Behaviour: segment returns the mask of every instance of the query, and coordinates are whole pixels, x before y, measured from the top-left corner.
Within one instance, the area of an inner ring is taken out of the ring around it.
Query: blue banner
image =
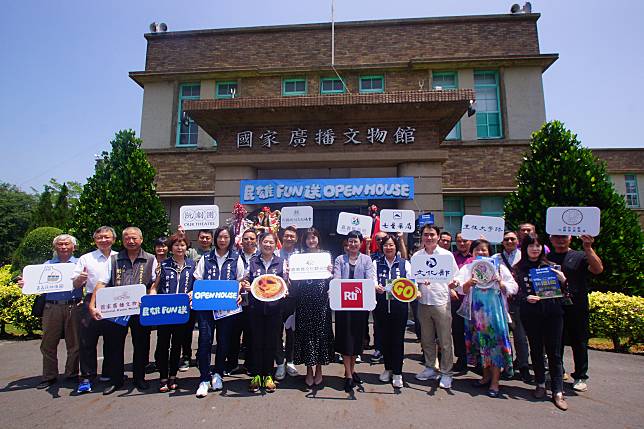
[[[533,286],[535,294],[543,299],[550,298],[556,298],[563,297],[560,284],[555,272],[549,267],[544,267],[542,268],[534,268],[530,269],[529,273]]]
[[[239,292],[239,282],[232,280],[196,280],[193,287],[192,308],[195,310],[234,310],[238,309],[237,301]]]
[[[190,312],[190,299],[188,294],[158,294],[154,295],[145,295],[141,298],[140,319],[141,326],[171,325],[185,323],[189,320]]]
[[[421,229],[424,225],[429,224],[434,224],[434,214],[432,213],[425,213],[427,214],[423,214],[418,217],[418,225]]]
[[[414,199],[414,177],[399,177],[397,178],[319,179],[271,180],[242,180],[240,184],[240,203],[247,204],[281,203],[348,200],[396,199]]]

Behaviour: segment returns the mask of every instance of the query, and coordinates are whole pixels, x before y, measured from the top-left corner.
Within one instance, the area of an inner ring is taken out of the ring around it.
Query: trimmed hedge
[[[53,257],[53,250],[52,243],[54,238],[58,235],[64,233],[60,229],[52,227],[40,227],[29,232],[18,247],[13,256],[12,265],[12,271],[18,273],[27,265],[36,264],[41,264]]]
[[[10,266],[7,265],[0,268],[0,329],[3,334],[5,333],[5,325],[10,324],[31,336],[36,331],[41,329],[41,319],[31,315],[31,311],[36,295],[23,295],[21,290],[16,283],[11,282],[12,275],[11,274]]]
[[[593,292],[589,294],[590,322],[590,332],[592,337],[604,337],[612,340],[615,351],[627,351],[633,345],[644,342],[644,298],[636,296],[628,296],[621,293],[607,292],[609,293]]]

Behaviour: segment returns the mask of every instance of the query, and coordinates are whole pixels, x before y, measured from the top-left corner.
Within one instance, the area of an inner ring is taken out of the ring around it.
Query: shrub
[[[33,335],[35,331],[41,329],[41,319],[31,315],[31,309],[36,296],[34,295],[23,295],[21,290],[16,283],[11,281],[11,275],[10,266],[7,265],[0,268],[0,322],[2,333],[5,334],[5,325],[10,324],[19,329],[26,332],[29,335]]]
[[[52,242],[57,235],[62,234],[61,229],[50,227],[41,227],[35,229],[29,233],[18,247],[13,257],[12,272],[20,272],[26,265],[35,264],[41,264],[52,258],[53,253]]]
[[[619,293],[612,293],[593,292],[589,295],[590,317],[590,328],[591,336],[608,338],[612,340],[615,351],[625,351],[634,344],[644,342],[644,298],[636,296],[629,296]],[[626,339],[626,343],[622,343],[622,339]]]

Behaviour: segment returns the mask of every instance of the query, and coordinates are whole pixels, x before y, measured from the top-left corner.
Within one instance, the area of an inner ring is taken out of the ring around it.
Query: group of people
[[[222,389],[226,375],[244,371],[250,375],[249,390],[272,392],[277,388],[276,380],[298,375],[296,365],[306,366],[305,384],[310,388],[321,388],[324,382],[323,367],[334,361],[337,353],[344,367],[344,390],[350,393],[362,380],[355,368],[369,342],[369,311],[336,311],[334,328],[328,295],[330,279],[371,279],[376,283],[376,307],[373,312],[374,362],[385,361],[379,380],[403,388],[404,338],[411,306],[416,334],[421,342],[423,370],[415,376],[419,381],[438,380],[440,388],[451,389],[454,373],[467,372],[468,365],[477,368],[482,376],[473,385],[486,389],[489,397],[499,397],[501,377],[512,377],[516,368],[525,382],[532,382],[527,357],[532,360],[536,398],[546,397],[546,360],[554,405],[563,410],[568,408],[563,392],[563,361],[564,331],[574,352],[573,389],[586,391],[588,322],[587,275],[602,273],[602,262],[592,248],[593,237],[581,236],[583,251],[570,250],[571,236],[550,235],[551,250],[530,224],[522,224],[518,232],[508,231],[504,234],[501,253],[492,254],[491,244],[484,237],[471,241],[455,235],[456,251],[450,252],[452,237],[431,223],[420,227],[420,247],[410,258],[401,234],[377,233],[365,239],[357,230],[349,233],[343,243],[344,251],[329,267],[329,279],[289,280],[289,258],[294,252],[322,252],[320,233],[313,227],[300,232],[292,226],[282,230],[281,242],[274,232],[249,229],[244,232],[238,246],[228,227],[199,231],[195,248],[181,229],[168,238],[155,240],[155,255],[142,250],[143,237],[139,228],[129,227],[122,232],[123,251],[112,251],[117,235],[112,227],[98,227],[93,236],[97,249],[76,259],[73,255],[77,239],[64,233],[53,240],[55,257],[45,263],[75,263],[72,291],[46,294],[42,336],[43,376],[39,389],[55,384],[58,376],[57,345],[63,337],[67,346],[66,377],[79,379],[78,393],[91,392],[99,378],[110,383],[102,393],[111,394],[124,385],[124,344],[129,329],[133,346],[133,384],[142,391],[151,388],[145,378],[150,352],[150,328],[141,325],[138,315],[118,319],[104,319],[96,305],[96,292],[102,288],[136,284],[146,284],[147,294],[191,294],[194,280],[234,280],[240,285],[237,306],[234,310],[192,310],[188,323],[158,326],[154,361],[160,376],[159,392],[177,389],[177,373],[188,368],[192,355],[191,345],[195,322],[198,327],[197,365],[200,375],[197,398]],[[457,274],[449,283],[417,279],[418,296],[410,305],[391,298],[386,290],[387,279],[413,278],[414,259],[427,255],[448,255]],[[283,278],[288,286],[286,297],[268,302],[256,299],[249,290],[254,279],[267,273]],[[535,291],[530,269],[549,266],[557,275],[564,297],[542,300]],[[492,280],[483,286],[472,272],[472,263],[481,257],[495,259],[497,268]],[[102,335],[104,359],[101,374],[97,364],[97,343]],[[244,365],[240,365],[240,350],[244,350]]]

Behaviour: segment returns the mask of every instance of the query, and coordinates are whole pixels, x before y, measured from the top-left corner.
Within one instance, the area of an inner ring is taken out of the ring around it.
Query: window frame
[[[475,93],[478,88],[495,88],[496,92],[497,109],[496,112],[484,112],[479,110],[477,105],[476,120],[476,131],[478,140],[484,140],[503,139],[504,137],[500,93],[500,75],[498,70],[475,70],[473,74],[474,87]],[[496,114],[498,119],[499,135],[490,136],[489,131],[490,126],[487,117],[487,115]],[[495,84],[476,84],[476,78],[477,74],[483,74],[486,73],[494,74]],[[483,136],[479,135],[479,128],[478,119],[480,114],[486,114],[486,122],[487,135]]]
[[[293,77],[289,78],[282,78],[282,96],[298,96],[307,95],[308,91],[308,80],[304,77]],[[286,83],[296,83],[298,82],[304,82],[304,91],[298,91],[286,92]]]
[[[625,174],[624,177],[625,188],[625,192],[624,197],[628,208],[639,208],[641,207],[639,195],[638,182],[636,174]],[[634,192],[628,192],[629,181],[631,182],[634,188]],[[630,204],[629,197],[634,199],[635,204]]]
[[[465,210],[464,197],[452,196],[444,196],[443,199],[443,213],[444,221],[443,230],[449,232],[452,236],[451,248],[454,249],[455,244],[456,234],[458,232],[462,229],[462,219],[465,214]],[[452,218],[460,218],[460,227],[456,230],[452,231],[447,229],[447,217]],[[460,211],[446,211],[447,201],[458,201],[460,207]]]
[[[502,204],[501,206],[503,209],[505,201],[505,197],[501,196],[489,195],[487,196],[481,196],[480,198],[481,214],[483,216],[487,216],[504,217],[504,211],[484,211],[483,208],[483,200],[501,200]]]
[[[188,100],[199,100],[201,96],[186,96],[182,95],[184,87],[194,86],[198,86],[201,95],[201,82],[187,82],[179,84],[178,93],[177,124],[176,129],[175,143],[175,147],[179,147],[183,148],[188,147],[196,147],[198,144],[198,124],[197,127],[197,131],[195,134],[195,143],[182,144],[180,143],[181,139],[181,130],[183,111],[183,101]],[[190,118],[189,123],[191,122],[196,124],[195,121]],[[191,141],[190,136],[187,140]],[[188,133],[188,137],[192,134]]]
[[[346,92],[345,90],[345,86],[341,79],[337,77],[323,77],[321,78],[320,79],[320,93],[321,95],[330,94],[342,94]],[[324,90],[323,87],[323,82],[328,82],[326,81],[331,81],[333,82],[338,81],[342,84],[342,89],[340,90]]]
[[[236,85],[236,97],[239,93],[239,82],[235,80],[230,80],[232,81],[220,81],[222,82],[217,81],[215,87],[215,98],[218,99],[231,99],[233,95],[229,92],[225,95],[220,95],[219,90],[220,86],[233,84]]]
[[[435,76],[454,76],[454,85],[442,86],[443,89],[448,89],[450,90],[459,88],[458,75],[458,71],[432,71],[432,89],[436,89],[435,83]],[[461,129],[461,123],[460,118],[457,123],[445,138],[445,140],[452,141],[458,141],[462,140]],[[452,132],[456,133],[454,137],[449,137]]]
[[[372,93],[385,93],[385,79],[384,75],[367,75],[365,76],[360,76],[359,81],[359,93],[365,94]],[[382,83],[382,88],[378,89],[363,89],[363,81],[366,81],[368,79],[372,81],[375,79],[381,79]]]

